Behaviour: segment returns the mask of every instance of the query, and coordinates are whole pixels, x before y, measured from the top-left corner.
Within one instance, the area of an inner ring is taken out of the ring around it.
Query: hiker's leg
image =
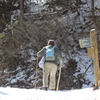
[[[45,63],[43,69],[43,87],[48,87],[48,78],[50,70],[48,64],[49,63]]]
[[[57,69],[57,65],[56,65],[52,63],[49,65],[51,66],[50,71],[50,89],[55,89],[56,81],[56,75]]]

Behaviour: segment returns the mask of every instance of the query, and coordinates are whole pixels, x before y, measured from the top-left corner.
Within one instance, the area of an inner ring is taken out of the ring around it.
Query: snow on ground
[[[93,91],[92,92],[92,88],[87,88],[76,90],[67,90],[59,91],[61,90],[57,91],[53,91],[47,90],[49,91],[40,90],[36,89],[38,90],[32,89],[26,89],[12,88],[8,87],[4,88],[5,87],[0,87],[0,100],[100,100],[100,89]]]

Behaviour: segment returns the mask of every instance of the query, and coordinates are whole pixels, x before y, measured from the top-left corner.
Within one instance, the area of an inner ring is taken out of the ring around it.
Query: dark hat
[[[55,41],[53,40],[49,40],[48,43],[48,45],[50,45],[54,46],[55,45]]]

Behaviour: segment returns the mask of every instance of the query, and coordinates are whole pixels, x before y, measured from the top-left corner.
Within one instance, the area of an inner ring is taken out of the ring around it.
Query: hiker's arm
[[[37,57],[42,57],[43,56],[45,52],[45,48],[43,48],[38,52],[37,53]]]
[[[63,59],[63,58],[59,49],[57,48],[56,47],[56,52],[57,58],[61,59],[62,61]]]

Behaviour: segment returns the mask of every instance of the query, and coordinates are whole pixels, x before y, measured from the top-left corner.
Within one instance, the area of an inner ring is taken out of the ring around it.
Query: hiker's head
[[[54,46],[55,45],[55,41],[53,40],[49,40],[48,43],[48,45],[50,45]]]

